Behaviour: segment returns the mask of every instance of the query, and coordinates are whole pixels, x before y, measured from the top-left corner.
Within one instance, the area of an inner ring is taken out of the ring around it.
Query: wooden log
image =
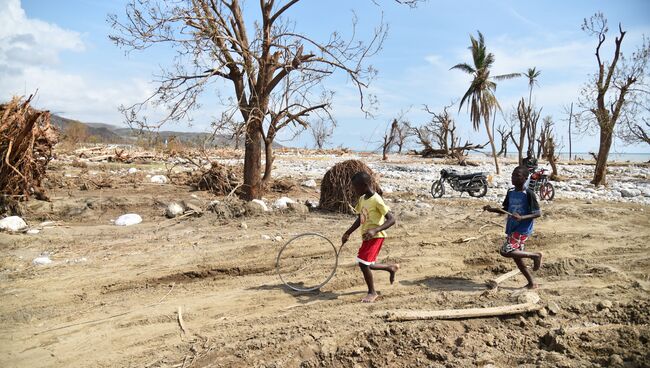
[[[520,270],[518,269],[514,269],[496,278],[487,281],[486,284],[489,288],[494,288],[498,287],[498,285],[506,280],[519,274],[520,274]]]
[[[438,319],[442,320],[463,319],[489,317],[519,314],[531,312],[539,310],[542,306],[536,303],[522,303],[518,304],[504,306],[483,308],[455,309],[427,311],[429,310],[398,310],[389,312],[385,315],[387,321],[396,322],[423,320],[434,320]]]

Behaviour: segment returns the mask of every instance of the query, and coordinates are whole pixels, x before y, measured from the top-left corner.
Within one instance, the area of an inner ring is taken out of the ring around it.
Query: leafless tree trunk
[[[328,124],[326,120],[319,120],[319,121],[310,125],[309,129],[314,140],[315,147],[320,150],[323,149],[324,145],[330,141],[328,140],[332,137],[334,129],[334,124]]]
[[[154,103],[168,108],[168,115],[153,125],[158,128],[169,121],[178,121],[191,118],[191,111],[198,108],[198,99],[213,79],[223,79],[231,84],[231,95],[226,104],[242,116],[244,127],[244,198],[251,199],[262,197],[264,183],[269,180],[273,159],[272,144],[278,132],[285,127],[307,128],[311,118],[329,118],[331,92],[313,93],[312,89],[322,89],[322,80],[337,71],[345,73],[359,91],[361,109],[368,113],[363,92],[377,72],[365,62],[380,49],[386,34],[384,23],[377,27],[367,43],[355,39],[356,20],[353,21],[352,38],[344,39],[340,32],[334,32],[322,42],[296,30],[295,23],[285,17],[301,0],[259,0],[259,12],[244,15],[240,0],[193,0],[174,2],[155,0],[131,0],[126,6],[126,19],[110,15],[109,20],[117,35],[109,36],[114,43],[129,50],[142,50],[157,44],[169,44],[176,52],[173,68],[162,71],[156,91],[143,102],[122,109],[127,121],[142,128],[152,127],[142,115],[147,107]],[[261,163],[262,143],[266,158],[263,177]]]
[[[389,130],[386,133],[383,138],[382,149],[382,160],[386,161],[388,157],[388,153],[395,142],[397,138],[398,134],[399,126],[397,119],[394,119]]]
[[[548,139],[552,133],[553,122],[551,116],[547,116],[543,119],[543,123],[541,127],[539,136],[538,141],[538,149],[537,158],[547,159],[546,154],[546,143]]]
[[[508,142],[512,137],[513,132],[512,131],[512,127],[510,126],[500,125],[496,130],[500,135],[501,147],[497,155],[498,156],[504,155],[503,156],[503,157],[507,157],[507,150]]]
[[[602,13],[598,13],[583,22],[582,29],[590,35],[597,37],[598,41],[595,52],[598,68],[596,75],[583,89],[580,105],[589,116],[588,121],[595,123],[599,129],[599,149],[596,159],[596,165],[592,182],[596,186],[606,184],[607,161],[614,137],[616,124],[620,119],[624,121],[634,121],[635,112],[631,108],[631,104],[625,102],[635,95],[634,86],[642,82],[645,75],[650,54],[650,45],[646,39],[640,48],[628,59],[624,58],[621,52],[621,46],[626,33],[622,28],[621,24],[618,25],[618,35],[615,39],[613,56],[610,62],[603,61],[601,55],[601,49],[606,40],[606,35],[608,31],[607,20]]]
[[[532,157],[532,150],[534,147],[535,136],[533,134],[531,129],[536,128],[542,109],[538,110],[531,106],[526,105],[523,97],[519,102],[516,111],[512,113],[510,120],[513,125],[515,120],[518,122],[519,129],[518,134],[518,139],[515,139],[514,132],[511,136],[511,139],[518,151],[518,159],[519,165],[523,165],[524,152],[526,139],[529,140],[527,148]],[[532,136],[533,143],[530,142]]]

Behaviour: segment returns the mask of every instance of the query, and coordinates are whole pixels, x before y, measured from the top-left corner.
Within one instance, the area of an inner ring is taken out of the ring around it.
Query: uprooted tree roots
[[[320,208],[331,211],[346,213],[352,213],[351,206],[355,205],[358,199],[351,186],[351,179],[354,174],[362,171],[368,173],[372,178],[372,189],[381,194],[381,189],[372,170],[364,163],[358,160],[347,160],[334,165],[331,169],[326,172],[321,183],[320,204]]]
[[[240,188],[242,181],[242,174],[237,168],[223,165],[213,161],[209,170],[202,172],[197,176],[193,177],[191,185],[195,186],[199,190],[206,190],[218,195],[228,195]]]
[[[0,190],[2,194],[0,198],[0,205],[9,206],[9,203],[28,199],[32,196],[46,201],[47,197],[41,184],[46,172],[46,168],[52,157],[52,149],[58,139],[58,134],[54,127],[50,125],[50,113],[46,111],[38,111],[29,106],[32,96],[25,100],[16,96],[8,103],[0,105]]]

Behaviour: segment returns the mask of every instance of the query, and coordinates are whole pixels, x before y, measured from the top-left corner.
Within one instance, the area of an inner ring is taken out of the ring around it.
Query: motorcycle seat
[[[458,178],[461,180],[471,179],[477,176],[482,176],[483,174],[479,172],[480,173],[475,173],[462,175],[458,175]]]

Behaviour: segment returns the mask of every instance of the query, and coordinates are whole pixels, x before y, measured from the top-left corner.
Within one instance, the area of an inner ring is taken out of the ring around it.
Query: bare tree
[[[601,54],[608,30],[607,20],[603,14],[599,12],[588,19],[583,19],[582,30],[592,36],[596,37],[598,41],[595,52],[598,67],[598,71],[585,86],[582,91],[579,104],[583,110],[581,116],[588,125],[597,126],[599,133],[599,149],[596,159],[596,165],[592,182],[596,186],[606,184],[607,163],[617,124],[624,127],[634,120],[637,112],[633,104],[627,103],[638,94],[635,87],[643,84],[650,55],[650,43],[644,38],[642,45],[632,55],[629,59],[625,58],[621,51],[621,46],[626,34],[619,22],[618,34],[615,38],[613,56],[611,61],[604,61]]]
[[[499,125],[496,129],[500,136],[501,145],[500,150],[496,156],[499,156],[503,155],[503,157],[507,157],[507,153],[508,141],[512,138],[513,132],[513,126]]]
[[[551,137],[552,129],[554,124],[551,116],[545,116],[542,121],[542,125],[540,129],[539,137],[537,139],[538,145],[537,158],[547,159],[546,154],[546,143],[549,137]]]
[[[533,106],[525,104],[526,103],[523,97],[519,102],[516,111],[512,112],[510,120],[512,125],[518,124],[519,128],[516,140],[514,133],[511,135],[511,139],[518,151],[518,159],[519,165],[523,164],[523,151],[524,153],[526,139],[528,139],[528,146],[527,151],[532,155],[533,153],[535,137],[533,134],[533,127],[536,131],[536,128],[542,109],[537,109]],[[533,141],[531,146],[531,140]]]
[[[432,111],[426,104],[424,107],[425,111],[431,115],[431,120],[426,124],[416,127],[411,127],[411,132],[419,141],[423,148],[420,154],[425,157],[456,157],[463,156],[466,151],[480,149],[488,144],[480,145],[474,144],[467,142],[461,146],[460,139],[456,134],[456,125],[448,110],[453,106],[453,103],[444,107],[441,112]]]
[[[158,0],[130,0],[126,7],[126,17],[122,19],[114,15],[109,15],[109,22],[117,34],[109,36],[115,44],[128,50],[143,50],[158,44],[168,44],[176,53],[171,67],[163,70],[156,81],[159,85],[155,92],[144,101],[122,109],[128,123],[141,127],[152,127],[144,115],[146,109],[152,105],[167,107],[165,117],[152,124],[159,127],[167,122],[191,119],[191,111],[197,108],[199,98],[212,82],[220,79],[230,84],[232,97],[226,99],[227,105],[240,114],[244,122],[245,150],[243,187],[246,199],[259,198],[270,175],[273,159],[272,144],[279,131],[287,127],[305,129],[313,118],[329,118],[331,93],[322,90],[322,80],[338,71],[346,74],[359,93],[361,109],[369,113],[368,101],[373,102],[363,92],[377,72],[365,62],[380,49],[386,34],[385,24],[381,23],[366,42],[356,39],[356,16],[352,22],[352,36],[347,39],[335,31],[322,42],[297,30],[295,24],[286,17],[301,0],[259,0],[259,12],[244,14],[240,0],[186,0],[173,2]],[[265,149],[266,162],[263,178],[261,164],[262,144]]]
[[[333,134],[334,128],[334,124],[329,124],[326,120],[322,119],[310,125],[309,129],[314,140],[314,143],[317,149],[323,149],[324,145],[328,143],[331,138]]]
[[[568,134],[569,154],[569,161],[573,160],[572,159],[572,129],[574,113],[573,112],[573,107],[574,103],[572,102],[569,107],[565,106],[563,108],[563,112],[569,117],[567,118],[568,124]]]
[[[398,132],[398,127],[399,123],[398,123],[397,119],[393,119],[393,121],[390,127],[386,132],[383,137],[382,148],[382,160],[387,160],[387,155],[391,148],[395,143]]]

